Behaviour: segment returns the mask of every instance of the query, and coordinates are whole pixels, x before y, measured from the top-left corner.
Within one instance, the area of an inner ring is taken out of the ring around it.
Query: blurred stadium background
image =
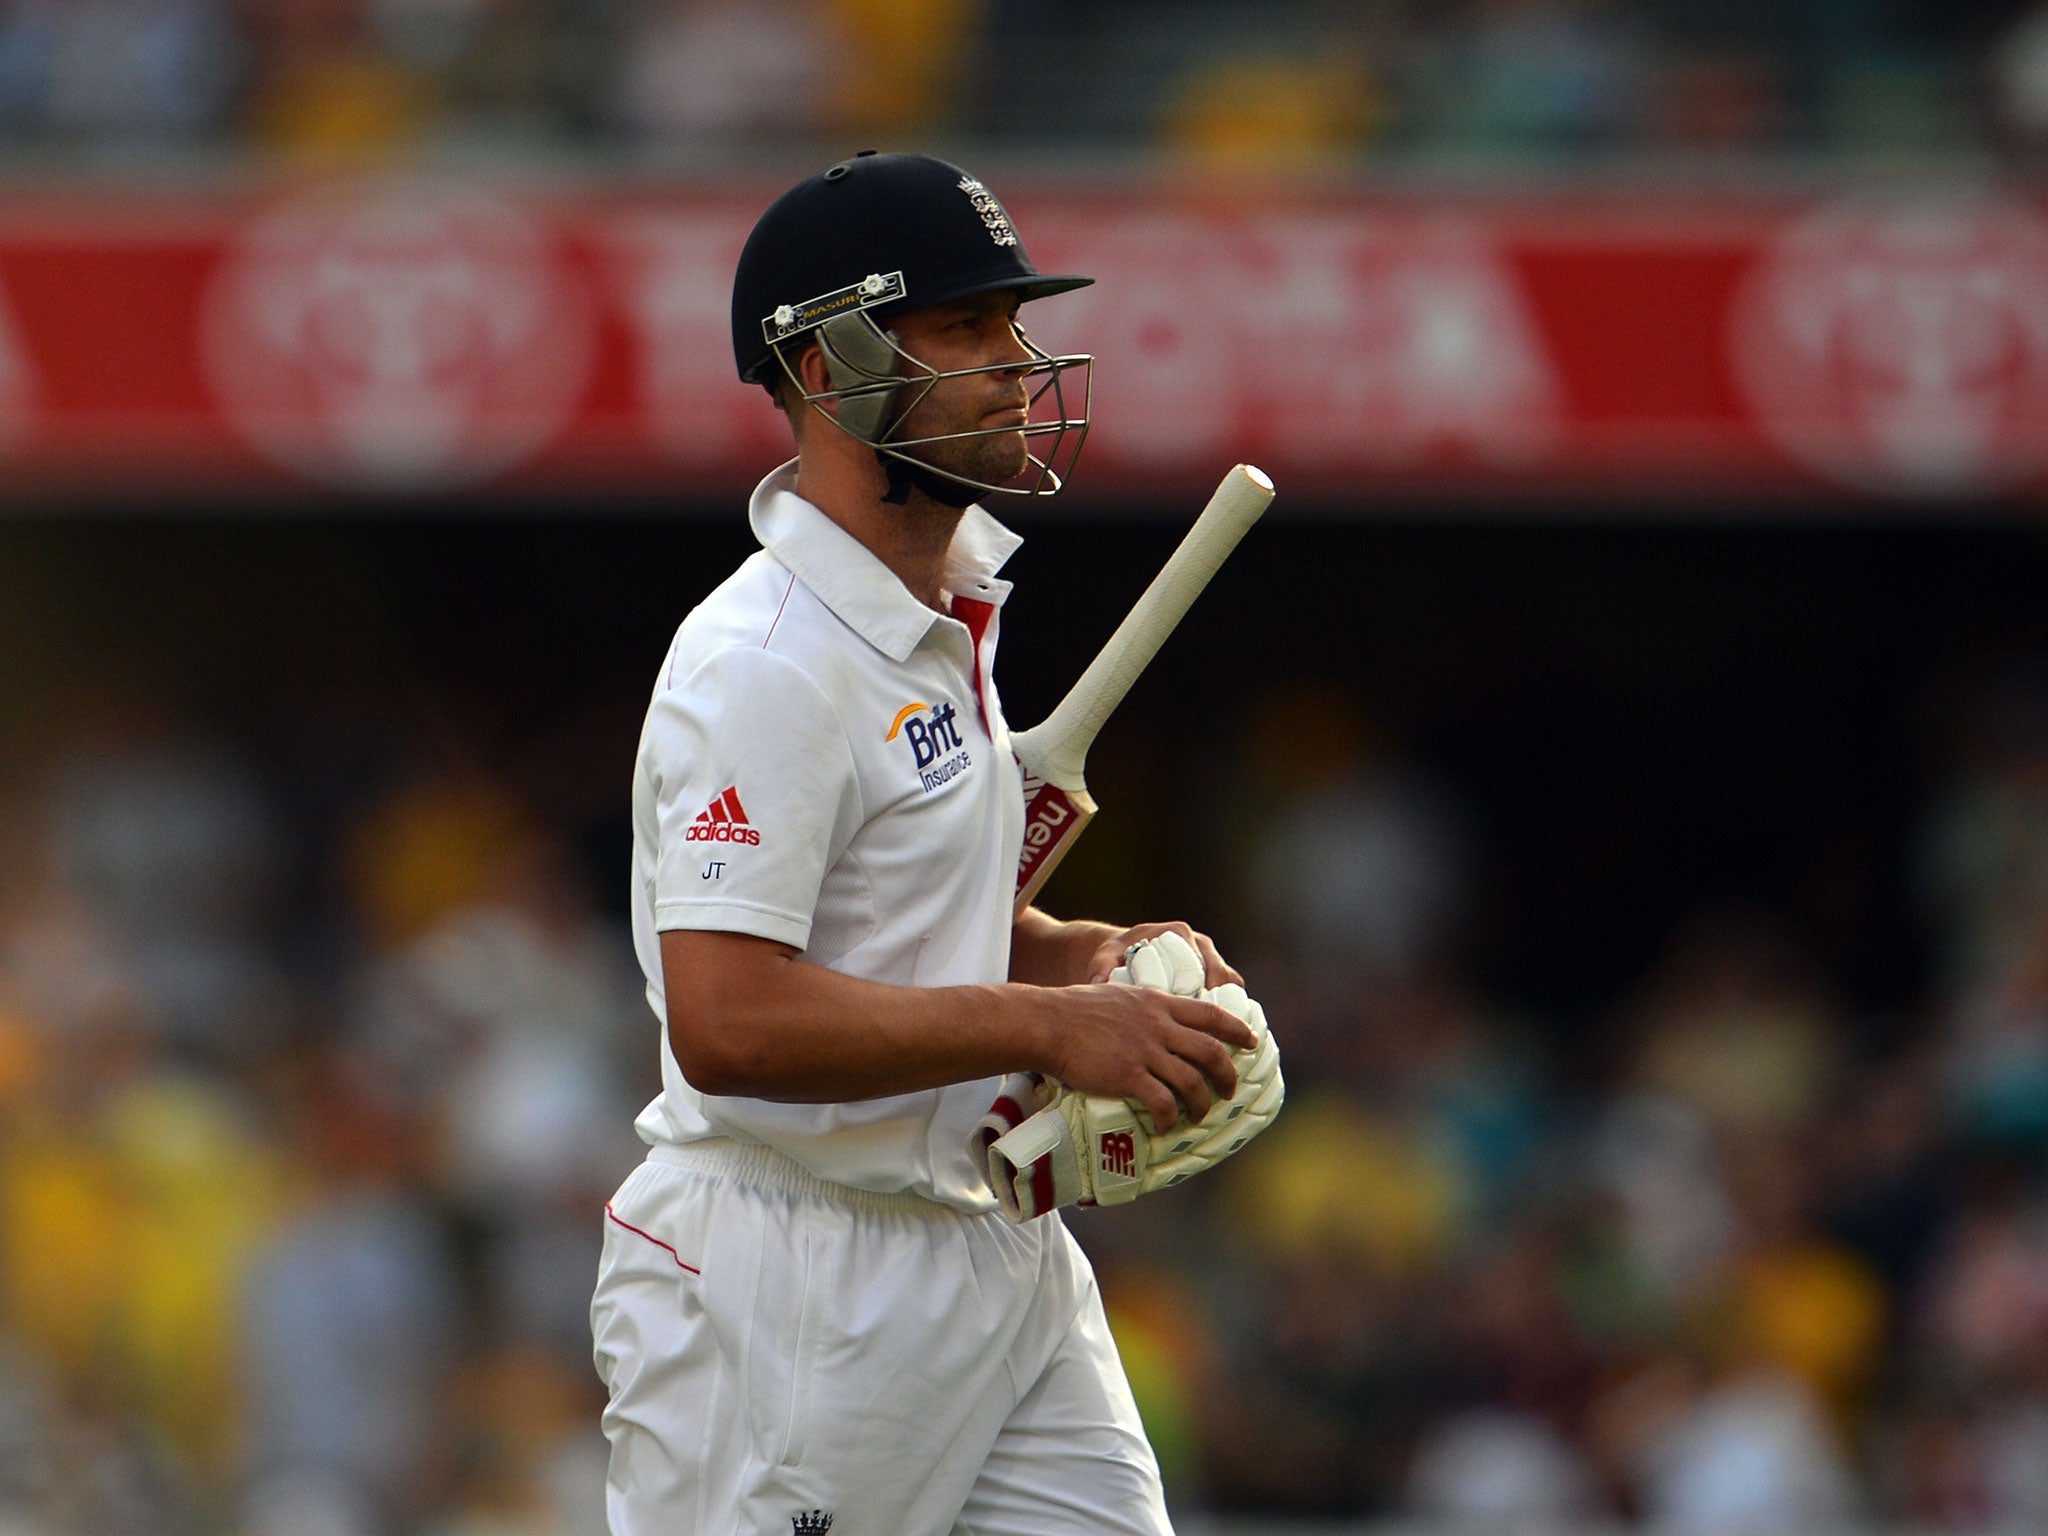
[[[623,933],[627,773],[652,668],[679,617],[747,548],[743,494],[780,453],[773,413],[730,379],[724,316],[731,257],[767,195],[860,144],[948,153],[1004,191],[1041,265],[1104,279],[1032,317],[1041,341],[1099,353],[1096,428],[1070,499],[1026,511],[1002,675],[1013,720],[1048,709],[1231,461],[1263,463],[1283,496],[1109,729],[1090,772],[1109,811],[1047,893],[1061,911],[1193,918],[1248,971],[1286,1046],[1292,1105],[1273,1133],[1215,1177],[1077,1227],[1093,1253],[1186,1529],[1245,1533],[1312,1518],[1413,1530],[2048,1529],[2048,784],[2048,7],[2031,0],[1178,0],[0,0],[0,1531],[7,1536],[592,1536],[604,1456],[585,1316],[602,1200],[638,1156],[628,1122],[654,1086],[655,1033]]]

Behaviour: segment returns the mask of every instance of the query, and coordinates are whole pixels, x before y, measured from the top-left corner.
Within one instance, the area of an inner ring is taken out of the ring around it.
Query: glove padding
[[[1134,1101],[1076,1092],[1036,1073],[1013,1074],[970,1138],[969,1151],[1010,1221],[1021,1223],[1066,1204],[1114,1205],[1177,1183],[1233,1154],[1275,1118],[1285,1097],[1278,1052],[1260,1005],[1235,984],[1203,990],[1204,967],[1193,947],[1177,934],[1168,933],[1134,946],[1109,980],[1116,984],[1147,985],[1212,1002],[1249,1024],[1257,1038],[1255,1046],[1232,1053],[1239,1081],[1231,1098],[1216,1102],[1200,1123],[1180,1122],[1163,1135],[1152,1131],[1148,1114]]]

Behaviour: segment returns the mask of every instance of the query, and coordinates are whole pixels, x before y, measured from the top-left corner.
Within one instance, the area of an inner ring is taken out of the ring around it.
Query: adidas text
[[[760,844],[760,833],[754,827],[729,823],[707,823],[700,821],[691,825],[685,835],[685,840],[755,846]]]

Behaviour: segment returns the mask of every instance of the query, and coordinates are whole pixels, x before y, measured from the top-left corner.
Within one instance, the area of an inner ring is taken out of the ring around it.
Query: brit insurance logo
[[[255,446],[282,465],[321,482],[374,490],[440,490],[471,484],[522,464],[566,426],[588,376],[595,335],[593,302],[586,283],[542,224],[508,200],[469,188],[412,182],[342,183],[290,200],[254,223],[225,264],[208,297],[204,360],[230,419]]]
[[[2026,483],[2048,468],[2048,226],[2031,210],[1989,197],[1927,195],[1910,203],[1861,196],[1831,204],[1793,223],[1773,244],[1736,304],[1732,337],[1736,370],[1766,431],[1792,456],[1836,480],[1866,489],[1906,495],[1967,497]]]
[[[893,742],[901,738],[907,742],[924,793],[931,793],[965,772],[973,764],[970,754],[965,747],[958,726],[956,706],[949,701],[934,705],[915,701],[897,712],[884,740]]]

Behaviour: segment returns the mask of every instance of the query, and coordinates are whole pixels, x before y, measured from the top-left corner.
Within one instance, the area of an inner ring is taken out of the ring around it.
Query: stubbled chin
[[[933,455],[930,461],[951,472],[979,481],[1000,485],[1021,475],[1029,465],[1025,440],[1021,432],[1011,436],[984,439],[972,448],[944,456]]]
[[[1024,473],[1029,463],[1023,439],[1020,433],[1014,452],[1006,453],[991,473],[980,477],[997,484],[1003,484]]]

